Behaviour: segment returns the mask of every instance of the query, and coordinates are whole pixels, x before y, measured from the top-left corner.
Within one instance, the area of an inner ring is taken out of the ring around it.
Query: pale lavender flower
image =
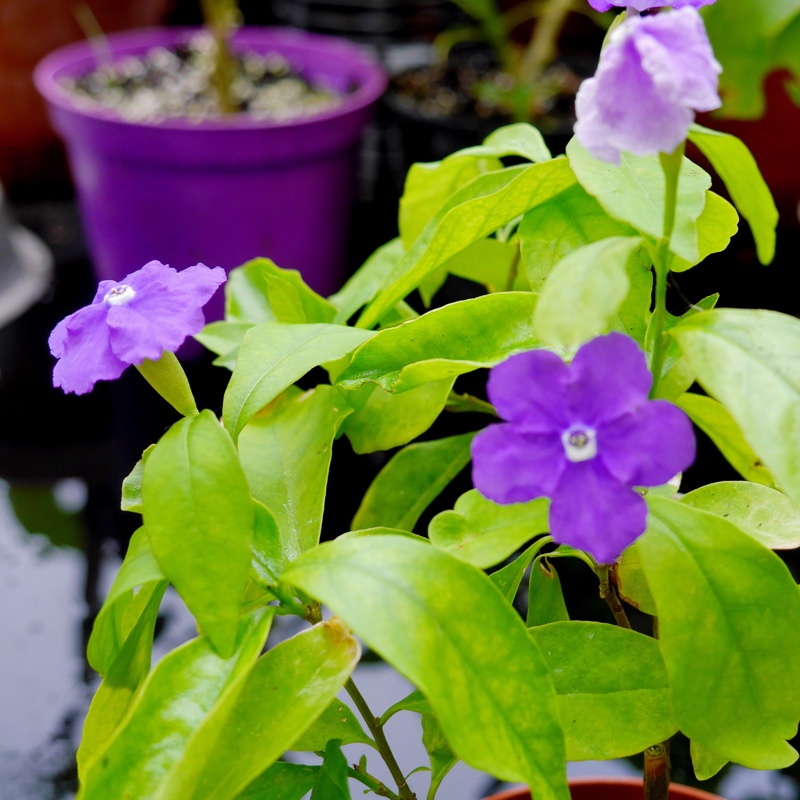
[[[702,19],[694,7],[685,7],[680,10],[644,17],[633,17],[625,21],[613,32],[603,53],[595,76],[583,82],[577,94],[575,135],[583,146],[598,159],[618,164],[622,150],[641,156],[672,152],[685,140],[696,111],[708,111],[719,107],[721,103],[717,88],[721,67],[714,57]]]
[[[625,7],[641,12],[647,11],[652,9],[670,6],[676,9],[688,6],[698,8],[712,4],[717,0],[615,0],[611,3],[604,0],[588,0],[589,4],[596,10],[602,12],[607,11],[613,7]]]
[[[54,386],[79,394],[90,392],[98,380],[114,380],[130,365],[140,365],[145,359],[158,360],[165,351],[175,352],[188,336],[200,332],[205,322],[202,307],[226,279],[225,271],[219,267],[211,269],[201,264],[179,271],[152,260],[139,270],[128,275],[120,282],[106,280],[101,282],[92,303],[65,318],[55,328],[48,339],[51,352],[58,359],[53,376]]]
[[[599,563],[610,563],[646,529],[647,504],[634,487],[662,485],[692,464],[695,456],[695,440],[691,422],[679,408],[664,400],[648,400],[652,380],[644,354],[633,339],[616,333],[594,339],[581,347],[569,367],[554,353],[538,350],[517,354],[491,370],[488,386],[489,397],[505,423],[490,425],[473,439],[472,449],[474,486],[484,495],[497,503],[508,504],[550,497],[550,531],[555,541],[589,552]]]

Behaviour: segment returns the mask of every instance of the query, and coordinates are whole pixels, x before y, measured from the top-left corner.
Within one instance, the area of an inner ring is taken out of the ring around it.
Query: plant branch
[[[212,33],[216,46],[214,69],[211,80],[219,99],[221,109],[223,113],[234,113],[239,109],[233,96],[232,87],[236,72],[235,60],[231,51],[230,40],[237,27],[238,19],[238,12],[235,0],[201,0],[202,7],[206,28]]]
[[[569,13],[572,9],[574,0],[548,0],[535,26],[531,40],[523,56],[519,74],[521,83],[529,87],[533,86],[538,80],[548,65],[552,63],[557,54],[557,43]]]
[[[600,583],[599,589],[601,598],[606,602],[610,609],[618,626],[631,629],[631,626],[618,595],[615,587],[610,579],[610,566],[606,564],[598,564],[596,570]]]
[[[361,768],[357,763],[348,769],[348,774],[353,778],[369,788],[375,794],[382,797],[386,797],[392,800],[400,800],[399,796],[393,792],[381,782]]]
[[[647,748],[644,752],[644,800],[668,800],[670,780],[670,770],[669,741],[667,741]]]
[[[400,800],[416,800],[416,796],[409,788],[404,775],[397,762],[380,725],[379,718],[373,714],[351,677],[344,686],[346,690],[360,712],[374,739],[377,747],[393,778],[397,784]]]

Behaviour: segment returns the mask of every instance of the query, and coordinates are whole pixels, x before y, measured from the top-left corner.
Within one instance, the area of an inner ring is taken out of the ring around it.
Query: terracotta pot
[[[64,169],[62,152],[56,136],[48,121],[44,103],[34,87],[32,75],[35,64],[50,51],[65,44],[82,39],[84,35],[73,14],[73,9],[79,4],[74,0],[0,0],[0,179],[6,186],[49,178],[51,169]],[[107,33],[130,28],[156,24],[162,19],[173,0],[91,0],[90,5],[102,30]]]
[[[581,778],[571,780],[569,784],[571,791],[572,800],[643,800],[643,782],[641,778]],[[682,785],[672,784],[670,788],[669,800],[724,800],[718,796]],[[506,790],[485,800],[531,800],[531,796],[526,788]]]

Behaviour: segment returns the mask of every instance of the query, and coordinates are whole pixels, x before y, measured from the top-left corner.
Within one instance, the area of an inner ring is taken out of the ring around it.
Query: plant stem
[[[631,626],[618,595],[615,587],[610,579],[610,565],[604,564],[598,564],[596,570],[600,583],[600,597],[605,600],[611,611],[618,626],[631,629]]]
[[[361,769],[359,765],[354,765],[348,769],[348,774],[353,778],[369,788],[375,794],[382,797],[390,798],[390,800],[400,800],[399,796],[393,792],[381,782]]]
[[[216,48],[214,71],[211,79],[218,96],[222,113],[235,113],[239,109],[233,97],[231,88],[236,72],[235,62],[230,45],[230,40],[237,27],[237,5],[235,0],[201,0],[205,25],[214,37]]]
[[[644,751],[644,800],[668,800],[670,780],[669,740],[663,743],[651,746]]]
[[[389,770],[398,787],[399,797],[403,800],[416,800],[415,794],[411,791],[401,770],[392,752],[387,740],[379,723],[379,718],[372,713],[363,696],[356,686],[353,680],[349,679],[344,687],[357,707],[369,729],[375,741],[377,748]]]
[[[549,64],[554,60],[557,54],[557,43],[569,13],[572,9],[574,0],[548,0],[542,13],[536,23],[531,40],[523,56],[519,74],[520,82],[527,87],[533,87]]]
[[[678,186],[685,143],[682,143],[672,154],[660,154],[660,159],[666,182],[664,215],[662,236],[658,243],[654,263],[656,278],[656,291],[654,315],[651,322],[652,332],[650,339],[652,346],[651,371],[653,375],[653,385],[650,396],[655,396],[661,380],[667,347],[664,334],[666,315],[666,290],[671,259],[670,244],[675,224]]]

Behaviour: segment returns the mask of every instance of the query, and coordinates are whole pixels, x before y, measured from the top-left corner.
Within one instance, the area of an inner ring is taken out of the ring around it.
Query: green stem
[[[523,56],[519,74],[520,82],[526,86],[533,87],[545,70],[553,61],[557,54],[557,46],[558,40],[567,18],[573,6],[574,0],[548,0],[542,13],[536,23],[531,40]]]
[[[375,794],[379,796],[390,798],[390,800],[400,800],[399,796],[386,787],[385,785],[372,776],[361,769],[359,765],[354,765],[348,769],[348,774],[353,778],[369,788]]]
[[[236,73],[236,64],[231,49],[230,40],[237,27],[237,6],[235,0],[202,0],[202,9],[206,27],[213,36],[216,46],[214,69],[211,80],[219,99],[221,111],[226,114],[235,112],[239,109],[231,89]]]
[[[660,154],[660,159],[665,178],[665,201],[662,236],[657,245],[654,265],[656,276],[656,290],[654,314],[651,320],[652,332],[650,339],[652,346],[651,370],[653,377],[651,396],[655,396],[661,380],[666,353],[667,343],[664,331],[666,316],[666,291],[671,259],[670,244],[675,225],[679,179],[685,145],[683,142],[672,154]]]
[[[372,713],[363,696],[358,689],[352,679],[348,679],[345,688],[357,707],[369,729],[380,753],[398,787],[399,796],[400,800],[416,800],[415,794],[411,791],[401,770],[392,752],[387,740],[379,723],[379,718]]]
[[[618,595],[615,587],[610,578],[610,565],[606,564],[598,564],[596,568],[596,572],[600,581],[600,596],[606,602],[610,609],[618,626],[631,629],[631,626]]]
[[[199,413],[191,389],[188,379],[180,363],[174,353],[165,350],[160,359],[156,361],[145,359],[141,365],[135,365],[140,373],[155,390],[160,395],[182,415],[186,417],[195,416]]]

